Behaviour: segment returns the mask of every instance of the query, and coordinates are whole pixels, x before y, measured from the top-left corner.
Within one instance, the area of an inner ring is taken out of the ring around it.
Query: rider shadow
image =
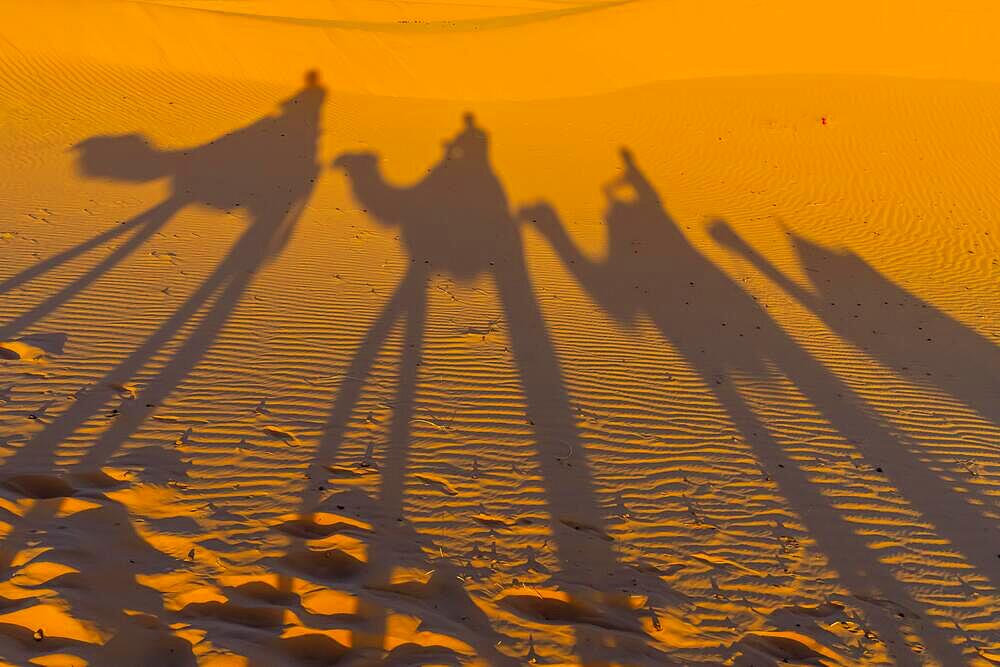
[[[550,622],[572,623],[589,614],[577,635],[577,653],[587,665],[608,658],[628,645],[643,651],[642,626],[628,608],[624,594],[594,590],[591,582],[600,581],[606,586],[625,588],[593,483],[591,470],[581,445],[559,364],[527,271],[519,226],[512,218],[505,191],[490,163],[487,134],[468,113],[462,131],[445,145],[444,155],[419,183],[403,188],[386,182],[380,172],[377,155],[369,153],[342,154],[333,164],[345,171],[356,200],[381,225],[398,228],[409,260],[404,277],[366,334],[346,371],[316,455],[316,466],[332,464],[378,354],[398,322],[403,321],[403,349],[392,419],[381,473],[379,511],[390,519],[402,516],[411,422],[413,418],[427,314],[428,278],[441,272],[463,282],[488,275],[497,289],[525,402],[528,421],[532,424],[560,568],[559,583],[570,591],[573,601],[558,609],[528,609],[528,615],[565,614],[567,618],[548,618]],[[383,587],[392,569],[391,555],[409,539],[389,524],[377,532],[384,545],[372,550],[370,582]],[[384,630],[385,617],[377,611],[371,614],[372,636],[377,638]],[[311,487],[303,499],[303,512],[315,510],[319,493]]]
[[[808,530],[848,588],[859,593],[876,586],[884,595],[915,609],[922,607],[896,579],[783,447],[771,427],[760,418],[733,378],[773,378],[783,374],[838,431],[858,448],[874,469],[880,463],[884,447],[904,447],[898,436],[870,413],[861,398],[811,356],[765,313],[751,296],[695,248],[665,210],[659,196],[626,148],[622,150],[624,174],[606,188],[607,257],[597,262],[580,251],[548,204],[539,204],[522,210],[519,217],[533,222],[591,298],[619,322],[629,326],[645,315],[677,350],[708,387],[791,504],[799,510]],[[983,575],[995,574],[995,555],[986,546],[992,541],[965,528],[975,526],[978,533],[988,528],[976,507],[949,488],[909,450],[884,469],[889,480]],[[961,662],[961,652],[932,624],[924,623],[928,643],[944,662]],[[901,650],[905,643],[894,619],[886,615],[878,623],[881,636]]]
[[[842,339],[869,353],[883,364],[913,382],[945,393],[957,399],[993,425],[1000,426],[1000,350],[995,344],[885,277],[852,251],[824,247],[795,234],[791,236],[793,245],[812,285],[806,288],[784,273],[736,234],[727,223],[718,222],[709,230],[718,242],[741,255],[823,321],[825,325]]]

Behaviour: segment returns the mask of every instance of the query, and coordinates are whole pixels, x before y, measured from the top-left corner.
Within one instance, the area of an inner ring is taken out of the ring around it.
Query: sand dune
[[[0,477],[0,663],[16,665],[769,665],[988,665],[1000,662],[1000,237],[999,60],[991,37],[998,9],[982,1],[932,8],[905,3],[571,2],[364,2],[247,0],[47,1],[39,7],[8,3],[0,38]]]

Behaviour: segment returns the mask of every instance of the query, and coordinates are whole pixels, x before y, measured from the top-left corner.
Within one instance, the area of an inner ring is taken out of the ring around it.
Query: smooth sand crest
[[[726,2],[707,7],[666,2],[368,3],[175,0],[52,2],[43,10],[12,5],[0,38],[0,400],[0,663],[18,665],[580,664],[655,665],[990,665],[1000,660],[1000,238],[999,61],[985,32],[997,9],[973,2],[940,9],[854,3],[834,8]]]

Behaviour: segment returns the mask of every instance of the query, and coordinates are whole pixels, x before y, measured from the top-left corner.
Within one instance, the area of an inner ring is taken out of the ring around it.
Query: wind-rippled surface
[[[518,103],[424,100],[337,92],[335,68],[321,73],[331,87],[321,112],[317,180],[288,244],[253,270],[220,321],[214,292],[122,384],[101,384],[199,291],[253,221],[246,210],[187,205],[113,266],[86,277],[133,237],[113,230],[170,196],[163,181],[129,184],[84,178],[71,147],[89,137],[138,132],[166,150],[198,146],[257,121],[294,93],[298,72],[283,86],[174,71],[14,57],[4,51],[0,171],[0,312],[8,345],[0,369],[0,426],[4,581],[0,588],[0,656],[12,664],[267,664],[502,664],[607,661],[614,664],[990,664],[1000,656],[998,525],[1000,478],[997,180],[1000,138],[987,113],[1000,103],[1000,90],[989,84],[855,77],[749,77],[661,83],[603,95]],[[369,336],[413,264],[396,229],[378,224],[330,161],[347,151],[375,151],[388,181],[407,188],[426,176],[469,108],[489,135],[492,164],[523,242],[527,274],[553,344],[577,434],[540,443],[511,336],[510,312],[488,274],[465,280],[432,265],[425,281],[426,317],[404,447],[394,447],[392,434],[414,349],[405,337],[405,312],[372,345]],[[672,247],[635,246],[636,254],[663,256],[641,275],[617,274],[593,291],[518,209],[547,201],[588,263],[603,261],[611,206],[603,186],[623,174],[617,147],[627,146],[680,234]],[[47,455],[31,445],[83,400],[101,404]],[[204,341],[198,359],[154,407],[139,404],[189,353],[189,340]],[[109,240],[14,285],[27,269],[104,233]],[[734,252],[712,235],[721,220],[757,254]],[[136,409],[150,412],[122,439],[101,436]],[[578,506],[573,517],[552,510],[553,496]],[[86,278],[83,288],[50,309],[51,299]],[[66,334],[62,353],[45,352],[53,334]],[[627,318],[614,316],[622,302],[644,304]],[[356,388],[350,414],[331,412]],[[358,375],[358,359],[371,353],[371,368]],[[558,551],[565,544],[583,545],[578,557]],[[616,572],[593,565],[611,553]]]

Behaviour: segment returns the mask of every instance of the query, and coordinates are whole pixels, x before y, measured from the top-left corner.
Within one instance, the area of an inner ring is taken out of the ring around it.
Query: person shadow
[[[746,378],[787,378],[841,435],[856,446],[872,469],[885,470],[885,476],[982,574],[996,581],[995,553],[990,552],[989,525],[975,506],[940,480],[901,439],[873,415],[859,396],[814,358],[769,317],[751,295],[693,246],[665,209],[659,195],[627,148],[621,149],[622,175],[606,186],[607,257],[596,261],[577,248],[552,206],[543,202],[522,208],[517,215],[545,237],[570,272],[600,307],[626,327],[646,316],[696,372],[800,516],[846,587],[856,594],[878,588],[882,594],[912,609],[923,608],[890,572],[789,453],[784,450],[771,426],[760,418],[735,381]],[[964,660],[958,648],[933,623],[922,624],[930,649],[946,664],[959,664]],[[892,615],[876,615],[876,628],[888,646],[901,650],[906,644]],[[880,467],[884,456],[894,448],[899,450],[891,466]]]
[[[589,622],[579,625],[576,650],[584,664],[602,664],[625,646],[646,651],[640,623],[627,607],[627,597],[620,591],[597,590],[591,582],[622,582],[587,458],[579,436],[557,356],[532,287],[524,257],[520,228],[512,217],[507,196],[489,158],[489,137],[471,114],[464,115],[464,128],[444,144],[443,156],[418,183],[402,187],[387,182],[380,172],[379,157],[373,153],[346,153],[336,158],[334,166],[344,171],[355,199],[379,225],[397,229],[408,257],[407,271],[367,332],[345,372],[316,453],[317,476],[334,461],[377,356],[397,323],[403,322],[403,350],[379,489],[379,511],[391,520],[403,514],[407,462],[426,322],[428,279],[439,272],[464,282],[487,275],[496,286],[526,406],[526,417],[532,426],[552,525],[551,529],[561,570],[559,584],[574,601],[560,610],[534,610],[538,617],[551,613],[549,622],[574,623],[582,613]],[[396,530],[391,523],[378,530],[379,547],[370,550],[370,587],[385,587],[392,568],[392,554],[405,549],[408,532]],[[385,613],[369,609],[371,628],[365,635],[377,639],[384,633]],[[301,503],[306,515],[317,507],[320,495],[314,485],[306,490]]]
[[[50,482],[38,481],[57,468],[57,448],[119,396],[115,387],[124,386],[165,350],[186,327],[191,327],[152,376],[139,382],[144,386],[132,400],[123,401],[113,420],[71,467],[82,474],[99,469],[186,378],[213,344],[251,284],[256,272],[279,256],[287,244],[312,193],[319,170],[317,156],[321,111],[326,93],[317,72],[310,71],[300,91],[280,104],[280,111],[202,145],[185,150],[163,151],[149,148],[148,142],[134,135],[93,137],[79,144],[81,172],[91,177],[132,181],[163,176],[170,178],[171,192],[167,198],[136,218],[144,220],[135,236],[94,269],[88,275],[107,270],[152,233],[150,228],[163,224],[183,207],[197,204],[224,211],[245,209],[250,223],[206,278],[149,336],[114,367],[75,398],[74,402],[3,461],[4,478],[29,476],[39,488],[34,497],[56,498],[74,493],[58,491],[65,486],[54,475]],[[15,546],[36,527],[58,514],[60,502],[37,503],[6,537],[0,571],[16,552]],[[69,288],[78,292],[82,284],[79,280]],[[51,303],[67,298],[59,294]]]
[[[894,283],[853,252],[824,247],[796,234],[791,234],[792,244],[812,286],[803,286],[779,269],[736,233],[728,223],[718,221],[710,227],[710,233],[717,242],[742,256],[806,308],[819,317],[831,331],[877,359],[885,366],[905,376],[909,381],[952,396],[995,426],[1000,426],[1000,348],[978,333],[961,324],[939,309]]]

